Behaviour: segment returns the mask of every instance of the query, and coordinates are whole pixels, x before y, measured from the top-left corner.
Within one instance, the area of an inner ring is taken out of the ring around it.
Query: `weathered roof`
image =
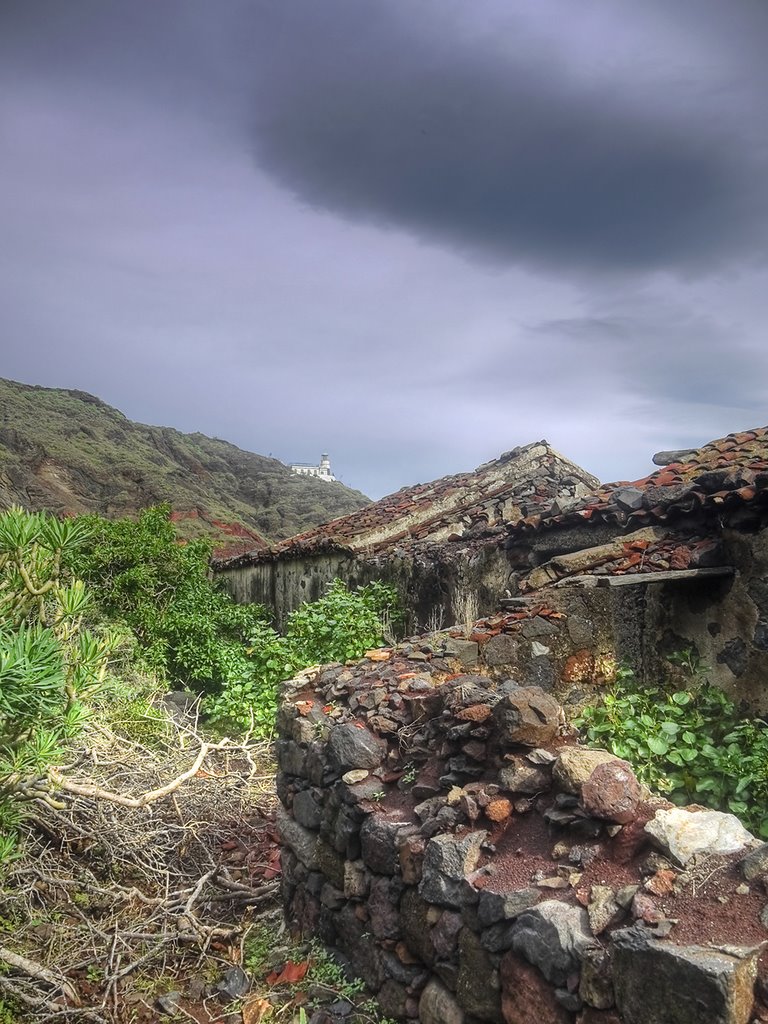
[[[582,524],[609,523],[632,529],[655,523],[672,522],[702,511],[714,512],[766,501],[768,497],[768,426],[726,435],[684,455],[684,461],[672,462],[638,481],[612,483],[601,486],[588,496],[567,502],[558,499],[550,503],[542,503],[539,508],[515,523],[509,523],[507,528],[513,539],[528,531],[554,529]]]
[[[575,499],[599,485],[597,479],[552,449],[545,440],[516,448],[470,472],[447,476],[431,482],[404,488],[366,507],[282,542],[265,551],[255,551],[217,564],[217,568],[232,568],[243,565],[329,552],[379,554],[394,548],[408,547],[422,542],[454,539],[468,531],[495,529],[502,531],[505,523],[522,519],[533,508],[549,505],[558,494]]]
[[[555,556],[548,561],[532,569],[518,581],[519,590],[524,593],[559,584],[569,580],[584,580],[588,577],[616,578],[621,577],[649,578],[659,574],[690,573],[694,570],[710,570],[722,563],[722,550],[718,539],[698,533],[667,531],[663,526],[653,526],[620,535],[604,543]]]

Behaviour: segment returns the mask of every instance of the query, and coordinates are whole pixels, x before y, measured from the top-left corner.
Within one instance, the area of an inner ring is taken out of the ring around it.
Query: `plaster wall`
[[[304,602],[319,599],[332,579],[339,577],[351,588],[376,580],[396,586],[406,612],[406,630],[410,632],[457,623],[470,623],[480,616],[496,610],[509,585],[510,569],[504,552],[495,545],[488,545],[475,550],[453,550],[448,543],[442,549],[432,548],[429,556],[397,555],[379,558],[337,553],[278,560],[219,570],[215,575],[238,603],[262,603],[272,609],[278,626],[282,626],[290,613]]]

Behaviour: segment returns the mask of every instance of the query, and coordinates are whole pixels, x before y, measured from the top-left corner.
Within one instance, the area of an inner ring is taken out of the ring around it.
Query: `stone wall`
[[[745,532],[730,529],[723,532],[722,542],[725,561],[736,569],[734,577],[723,581],[711,581],[695,587],[666,587],[661,596],[660,612],[655,615],[660,637],[667,646],[690,647],[696,652],[711,681],[739,700],[743,700],[763,714],[768,712],[768,558],[768,530]]]
[[[767,921],[768,848],[757,843],[730,814],[676,808],[643,790],[624,761],[578,747],[551,692],[530,683],[542,658],[551,666],[537,681],[551,690],[550,672],[578,674],[578,664],[564,655],[569,622],[556,609],[539,607],[478,623],[472,633],[455,630],[376,651],[359,663],[310,671],[288,684],[278,720],[278,823],[283,845],[283,901],[291,928],[322,939],[377,996],[386,1016],[432,1024],[737,1024],[768,1019],[758,967]]]
[[[677,650],[692,649],[711,681],[762,714],[768,711],[768,530],[746,531],[725,528],[719,536],[719,558],[735,570],[732,577],[655,582],[649,577],[630,586],[590,590],[574,586],[546,587],[527,596],[527,608],[538,604],[556,609],[566,615],[558,630],[564,634],[548,655],[538,655],[534,680],[544,671],[552,677],[551,685],[566,699],[560,684],[567,659],[574,656],[581,665],[597,664],[593,676],[599,683],[606,663],[631,665],[640,680],[657,683],[666,671],[665,657]],[[504,550],[496,544],[463,545],[447,542],[431,550],[429,557],[407,553],[378,557],[332,552],[230,568],[218,574],[237,601],[263,603],[272,609],[280,626],[289,612],[307,600],[317,600],[335,577],[343,578],[352,588],[377,579],[395,585],[408,612],[407,630],[414,631],[456,623],[470,623],[480,616],[493,616],[505,591],[516,593],[517,579],[535,564],[578,551],[588,540],[604,542],[603,533],[588,534],[583,530],[544,535],[528,548]]]
[[[376,557],[335,551],[217,568],[216,575],[236,601],[242,603],[259,602],[270,608],[278,625],[283,626],[289,613],[306,601],[316,600],[323,595],[329,583],[337,576],[352,588],[376,580],[393,585],[397,590],[406,613],[408,631],[414,631],[436,625],[468,622],[496,610],[509,582],[509,570],[505,553],[496,544],[476,547],[447,544],[432,550],[429,557],[407,553]]]

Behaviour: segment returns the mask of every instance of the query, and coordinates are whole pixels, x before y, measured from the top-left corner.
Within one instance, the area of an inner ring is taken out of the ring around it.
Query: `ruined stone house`
[[[505,547],[510,568],[510,586],[517,596],[501,602],[509,608],[536,600],[554,603],[570,617],[572,645],[581,658],[583,680],[600,675],[598,662],[607,658],[629,662],[646,681],[660,678],[664,658],[672,652],[690,650],[712,681],[763,712],[768,706],[768,428],[759,428],[710,442],[699,449],[655,458],[662,467],[638,482],[604,485],[587,497],[567,505],[555,502],[508,526]]]
[[[318,599],[336,576],[354,586],[377,579],[396,585],[408,610],[410,628],[470,621],[483,612],[495,610],[508,585],[508,562],[502,546],[506,527],[527,518],[541,506],[578,501],[598,487],[598,480],[541,441],[513,449],[478,469],[405,488],[362,509],[265,549],[216,563],[215,569],[237,601],[262,603],[273,609],[279,623],[304,601]]]
[[[360,661],[310,668],[286,685],[277,724],[277,822],[283,848],[281,889],[288,926],[338,949],[390,1017],[425,1024],[663,1024],[749,1024],[766,1018],[765,932],[767,849],[732,816],[695,805],[683,809],[644,791],[625,761],[579,746],[554,695],[567,702],[607,680],[620,657],[651,677],[664,653],[688,646],[708,664],[710,677],[764,711],[768,621],[768,427],[733,435],[657,462],[661,468],[641,481],[600,486],[584,497],[528,493],[524,514],[434,544],[467,553],[478,535],[485,558],[497,561],[497,581],[515,595],[496,599],[503,607],[475,621],[371,651]]]
[[[519,650],[519,672],[561,694],[604,681],[612,666],[626,661],[648,682],[661,677],[666,655],[689,649],[717,684],[764,713],[768,705],[768,428],[760,428],[717,439],[696,450],[657,456],[658,470],[641,480],[603,485],[542,442],[515,449],[475,471],[404,489],[368,507],[265,550],[220,563],[217,568],[237,600],[262,602],[274,608],[279,621],[303,600],[318,598],[335,575],[354,585],[377,579],[395,583],[406,601],[412,628],[467,623],[501,609],[545,607],[558,610],[568,627],[554,648],[531,635]],[[513,668],[517,659],[507,651],[506,660]]]

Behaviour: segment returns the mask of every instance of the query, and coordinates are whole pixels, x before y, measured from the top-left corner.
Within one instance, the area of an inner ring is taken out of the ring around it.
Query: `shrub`
[[[83,627],[83,617],[89,609],[90,596],[81,580],[67,579],[62,566],[64,556],[72,553],[88,533],[82,523],[59,521],[43,513],[29,513],[16,507],[0,514],[0,863],[12,856],[16,841],[15,835],[25,803],[51,797],[45,770],[58,758],[66,741],[78,732],[87,713],[87,702],[103,687],[108,659],[114,643],[110,635],[99,636]]]
[[[237,604],[209,578],[210,545],[204,540],[178,544],[167,504],[143,511],[136,520],[124,519],[111,522],[92,515],[75,521],[87,539],[78,551],[68,553],[67,564],[93,588],[101,614],[110,622],[118,620],[128,625],[137,639],[136,660],[167,685],[190,687],[206,695],[204,709],[212,721],[252,729],[259,735],[270,734],[276,712],[278,684],[298,669],[317,663],[354,658],[382,642],[386,627],[399,617],[394,589],[374,582],[352,593],[337,579],[319,601],[301,606],[289,617],[285,636],[280,636],[271,626],[263,606]]]
[[[659,687],[638,687],[631,673],[623,672],[622,677],[600,706],[587,707],[574,723],[583,729],[589,742],[606,746],[615,754],[631,763],[639,779],[679,804],[694,802],[737,814],[751,830],[768,839],[768,725],[762,720],[744,718],[724,692],[706,683],[671,692]]]
[[[341,580],[336,579],[329,586],[326,595],[317,601],[303,604],[289,616],[284,637],[265,623],[256,623],[251,631],[245,658],[239,661],[236,675],[223,686],[219,694],[205,701],[205,710],[212,720],[225,723],[230,722],[245,728],[253,726],[258,734],[271,732],[277,706],[279,683],[298,670],[312,665],[361,657],[367,649],[381,645],[387,626],[400,617],[397,596],[393,588],[374,582],[351,593]]]
[[[336,579],[329,585],[326,595],[317,601],[303,604],[287,618],[286,639],[295,662],[303,666],[334,661],[345,661],[362,656],[367,649],[381,645],[387,624],[399,617],[398,597],[393,588],[375,581],[351,593],[341,580]]]
[[[177,542],[168,504],[143,511],[136,520],[122,519],[110,522],[95,516],[82,517],[90,532],[88,542],[71,561],[72,567],[91,584],[102,613],[109,618],[122,620],[132,629],[140,643],[136,653],[143,665],[166,682],[212,691],[235,682],[246,669],[246,648],[267,618],[261,605],[237,605],[209,579],[210,545],[200,540],[181,545]]]

